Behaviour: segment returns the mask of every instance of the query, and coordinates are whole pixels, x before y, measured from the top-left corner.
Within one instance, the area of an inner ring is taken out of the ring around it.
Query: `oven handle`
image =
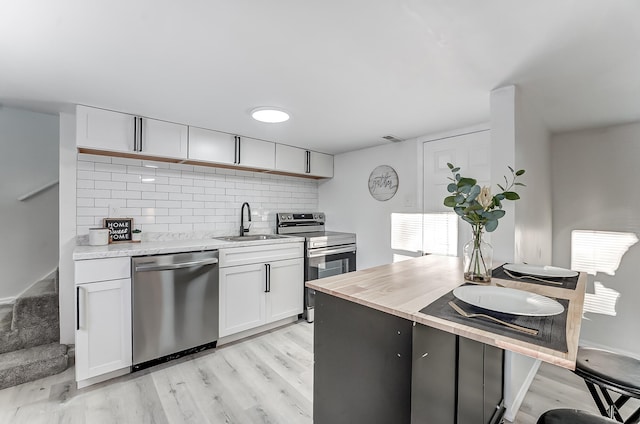
[[[334,254],[346,253],[351,252],[356,253],[356,245],[343,247],[335,248],[325,248],[309,250],[306,256],[311,258],[314,257],[326,256]]]

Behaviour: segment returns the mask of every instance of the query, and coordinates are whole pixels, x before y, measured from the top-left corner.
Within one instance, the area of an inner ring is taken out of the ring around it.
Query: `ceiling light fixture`
[[[251,115],[254,119],[261,122],[270,123],[279,123],[287,121],[290,117],[288,113],[280,109],[272,107],[260,107],[252,110]]]

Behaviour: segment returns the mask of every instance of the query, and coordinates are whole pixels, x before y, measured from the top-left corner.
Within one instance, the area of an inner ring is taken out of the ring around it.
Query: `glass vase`
[[[489,283],[491,280],[492,265],[493,249],[491,245],[483,240],[483,226],[473,226],[473,238],[463,247],[464,261],[464,279],[472,282]]]

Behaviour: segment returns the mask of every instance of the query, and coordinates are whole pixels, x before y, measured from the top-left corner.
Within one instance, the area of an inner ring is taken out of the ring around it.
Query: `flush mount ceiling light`
[[[256,120],[261,122],[270,123],[279,123],[287,121],[290,117],[288,113],[284,111],[277,108],[271,107],[259,107],[251,111],[251,116]]]

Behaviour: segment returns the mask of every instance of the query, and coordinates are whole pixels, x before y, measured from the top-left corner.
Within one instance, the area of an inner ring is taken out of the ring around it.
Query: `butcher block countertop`
[[[354,272],[307,282],[309,288],[428,326],[510,351],[518,353],[573,370],[575,366],[587,279],[585,273],[580,273],[576,289],[574,290],[530,283],[492,278],[491,284],[523,290],[558,299],[565,299],[569,301],[567,316],[566,333],[568,352],[562,352],[519,340],[421,313],[420,310],[460,285],[464,284],[463,275],[462,258],[429,255],[422,257]]]

